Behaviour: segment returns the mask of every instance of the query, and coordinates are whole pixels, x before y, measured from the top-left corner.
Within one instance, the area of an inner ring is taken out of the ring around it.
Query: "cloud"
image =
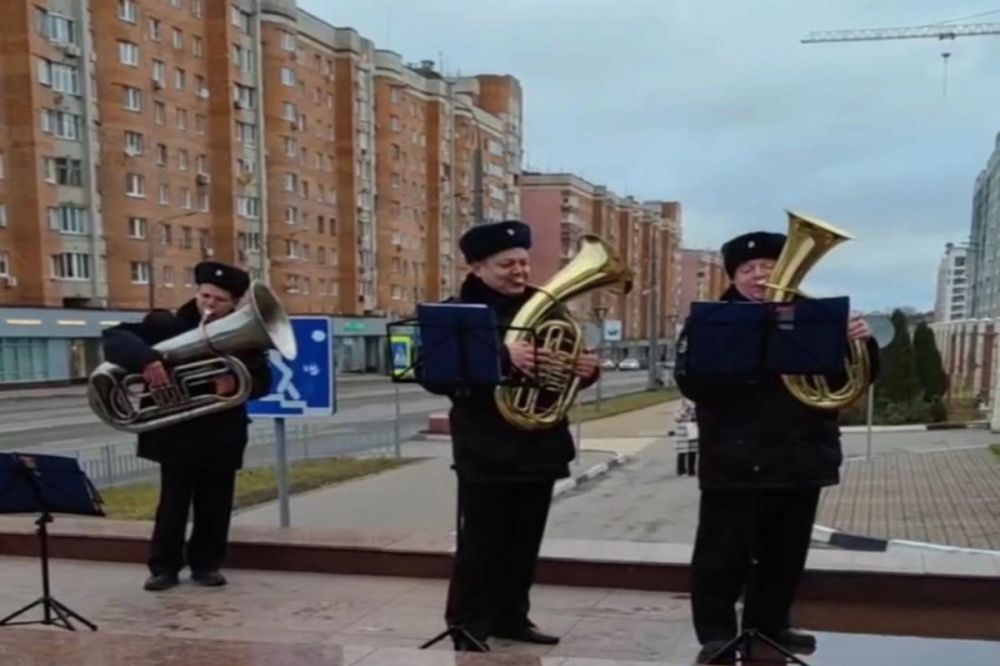
[[[991,37],[803,45],[798,41],[810,30],[919,25],[996,9],[985,0],[967,0],[946,11],[940,0],[913,0],[904,5],[853,0],[741,0],[706,2],[691,0],[422,0],[418,3],[386,0],[336,4],[299,0],[306,9],[337,25],[348,25],[413,61],[442,54],[448,71],[510,73],[521,79],[525,93],[525,149],[531,167],[572,171],[623,194],[683,202],[685,242],[691,246],[716,247],[728,237],[749,229],[785,229],[784,207],[800,209],[849,229],[858,239],[834,251],[816,271],[815,282],[825,293],[850,293],[857,304],[870,308],[904,305],[932,308],[937,267],[945,242],[967,238],[973,182],[989,156],[998,127],[991,112],[1000,102],[993,64],[1000,59],[1000,41]],[[950,52],[947,96],[943,96],[944,52]]]

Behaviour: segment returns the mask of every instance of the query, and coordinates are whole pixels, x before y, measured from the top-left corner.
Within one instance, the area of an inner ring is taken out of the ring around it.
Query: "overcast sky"
[[[1000,0],[807,0],[359,0],[352,2],[299,0],[302,7],[337,26],[350,26],[409,61],[444,58],[447,71],[509,73],[519,78],[525,91],[525,165],[536,170],[568,170],[623,195],[682,201],[685,247],[717,247],[730,236],[752,229],[786,230],[785,207],[823,218],[852,232],[858,238],[834,250],[806,284],[818,295],[850,294],[856,308],[869,309],[906,305],[929,309],[933,306],[936,269],[946,242],[968,238],[973,182],[992,151],[1000,109],[1000,36],[972,37],[942,43],[935,39],[804,45],[798,41],[810,30],[921,25],[1000,9]],[[943,95],[943,51],[951,52],[947,96]],[[967,22],[1000,21],[1000,12]]]

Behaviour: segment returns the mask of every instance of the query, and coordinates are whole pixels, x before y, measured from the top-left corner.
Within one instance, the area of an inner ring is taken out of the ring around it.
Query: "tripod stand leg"
[[[61,614],[71,617],[75,619],[89,628],[93,631],[97,631],[97,625],[96,625],[80,615],[57,600],[53,599],[52,602],[54,608]],[[67,624],[69,623],[67,619]]]
[[[753,636],[769,646],[791,662],[803,666],[809,666],[806,662],[802,660],[786,648],[764,634],[754,631]]]
[[[18,624],[22,623],[12,623],[11,620],[29,611],[40,604],[46,602],[44,597],[36,600],[0,620],[0,626]]]
[[[460,638],[465,640],[473,647],[483,652],[488,652],[490,648],[481,641],[470,634],[464,627],[458,626],[450,626],[438,635],[421,645],[419,649],[426,649],[443,640],[448,637],[455,639]]]

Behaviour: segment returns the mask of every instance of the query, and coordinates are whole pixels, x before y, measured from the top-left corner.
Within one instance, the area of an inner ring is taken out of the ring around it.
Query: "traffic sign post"
[[[391,335],[390,340],[390,346],[392,373],[394,378],[413,378],[413,337],[408,335]],[[399,385],[393,382],[395,406],[394,427],[394,450],[397,458],[401,457],[401,413]]]
[[[336,413],[335,369],[333,347],[333,327],[329,317],[290,317],[299,355],[294,361],[286,360],[274,349],[267,352],[273,382],[269,394],[248,403],[248,415],[274,419],[276,451],[276,472],[279,500],[280,526],[287,527],[290,523],[290,515],[287,468],[286,418],[330,416]]]

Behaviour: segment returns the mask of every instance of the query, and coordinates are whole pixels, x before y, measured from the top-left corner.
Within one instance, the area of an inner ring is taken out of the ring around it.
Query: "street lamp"
[[[597,354],[599,361],[601,361],[604,338],[604,320],[608,312],[608,308],[604,306],[594,306],[591,311],[598,323],[599,331],[599,340],[597,350]],[[597,400],[596,409],[599,411],[601,407],[602,397],[602,388],[603,372],[599,369],[597,384]]]
[[[151,226],[147,231],[147,263],[149,271],[148,280],[148,302],[149,310],[152,311],[155,307],[155,291],[156,287],[155,276],[154,230],[159,227],[162,227],[166,222],[195,215],[199,212],[191,210],[180,214],[169,216],[153,222]]]

